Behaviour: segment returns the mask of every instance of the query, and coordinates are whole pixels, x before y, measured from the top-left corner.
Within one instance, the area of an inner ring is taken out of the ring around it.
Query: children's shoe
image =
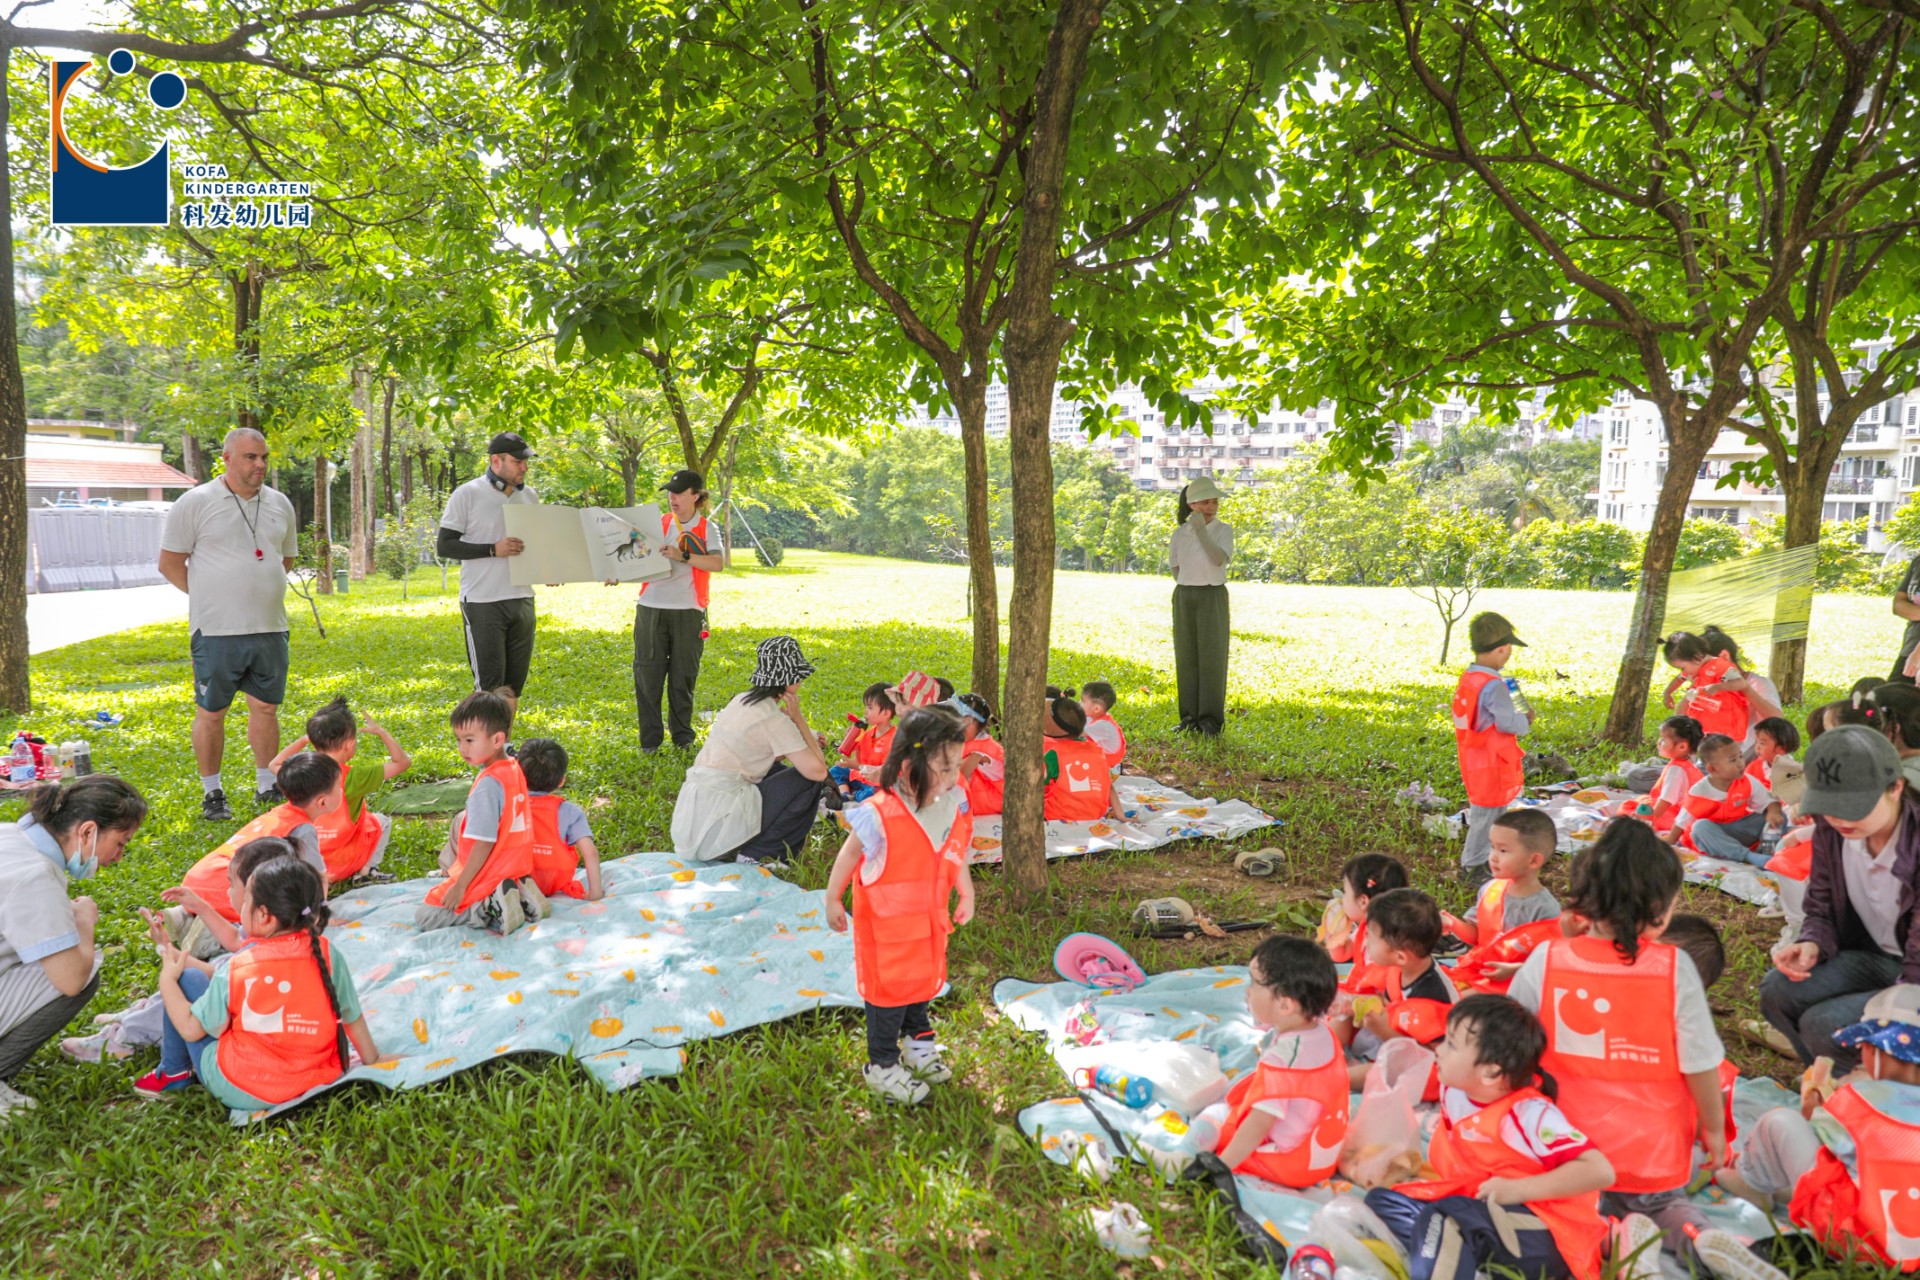
[[[1743,1239],[1721,1228],[1709,1228],[1692,1235],[1694,1251],[1702,1263],[1720,1280],[1789,1280],[1786,1273],[1753,1253]]]
[[[31,1109],[37,1106],[37,1101],[31,1097],[18,1092],[5,1083],[0,1081],[0,1125],[4,1124],[15,1112]]]
[[[1644,1214],[1632,1213],[1619,1220],[1613,1229],[1610,1255],[1615,1265],[1616,1280],[1662,1280],[1661,1257],[1663,1233],[1656,1223]]]
[[[911,1075],[905,1067],[899,1064],[885,1067],[869,1062],[862,1071],[868,1088],[886,1100],[906,1105],[918,1104],[926,1099],[931,1091],[929,1085]]]
[[[526,921],[521,897],[514,883],[510,881],[502,881],[495,890],[481,905],[480,917],[487,927],[504,936],[509,935],[519,929]]]
[[[1712,1180],[1718,1187],[1729,1195],[1747,1202],[1765,1213],[1777,1215],[1779,1207],[1771,1195],[1760,1192],[1747,1183],[1737,1170],[1736,1164],[1731,1163],[1716,1171]]]
[[[1133,1258],[1146,1257],[1150,1252],[1153,1236],[1152,1228],[1145,1222],[1137,1209],[1129,1203],[1118,1202],[1106,1209],[1092,1208],[1087,1211],[1095,1235],[1100,1244],[1121,1257]]]
[[[552,914],[552,906],[531,875],[520,879],[516,882],[525,920],[529,922],[547,918]]]
[[[59,1044],[60,1052],[75,1062],[98,1063],[105,1057],[123,1060],[133,1056],[134,1049],[121,1043],[117,1023],[88,1036],[63,1038]]]
[[[233,816],[224,790],[217,789],[203,795],[202,821],[221,822],[231,821]]]
[[[193,1073],[189,1070],[174,1074],[167,1074],[157,1067],[135,1081],[133,1087],[136,1096],[144,1100],[154,1100],[178,1091],[190,1085],[194,1078]]]
[[[911,1075],[930,1084],[948,1082],[952,1077],[952,1070],[941,1060],[939,1046],[932,1038],[922,1039],[910,1039],[902,1049],[901,1063]]]
[[[394,882],[397,878],[395,874],[375,867],[369,867],[360,872],[351,882],[356,886],[369,886],[386,884]]]

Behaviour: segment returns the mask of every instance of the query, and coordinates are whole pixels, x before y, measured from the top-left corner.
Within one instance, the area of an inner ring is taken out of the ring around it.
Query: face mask
[[[70,877],[77,880],[85,880],[91,878],[98,870],[97,850],[98,828],[96,827],[89,841],[87,851],[84,857],[76,854],[68,854],[65,859],[66,870]]]

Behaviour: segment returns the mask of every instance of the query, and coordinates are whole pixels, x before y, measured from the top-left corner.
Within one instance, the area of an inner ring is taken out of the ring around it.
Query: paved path
[[[30,654],[38,654],[91,639],[150,624],[184,618],[188,608],[187,596],[168,584],[120,589],[29,594],[27,610]]]

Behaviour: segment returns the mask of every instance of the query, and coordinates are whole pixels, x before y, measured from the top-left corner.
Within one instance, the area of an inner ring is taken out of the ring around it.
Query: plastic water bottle
[[[9,758],[9,780],[15,783],[32,783],[36,777],[36,768],[33,753],[25,732],[21,731],[16,733]]]
[[[1530,704],[1520,689],[1517,679],[1507,676],[1504,681],[1509,690],[1511,699],[1517,709],[1521,714],[1531,718],[1533,713]]]
[[[78,740],[73,744],[75,748],[73,756],[73,771],[76,776],[86,776],[93,772],[90,743],[84,740]]]
[[[1336,1264],[1332,1254],[1322,1246],[1311,1244],[1304,1244],[1293,1250],[1287,1271],[1288,1280],[1335,1280]]]
[[[1075,1084],[1082,1089],[1090,1088],[1133,1108],[1143,1108],[1151,1103],[1154,1091],[1152,1082],[1144,1077],[1129,1074],[1115,1067],[1103,1065],[1096,1069],[1082,1068],[1075,1073]]]

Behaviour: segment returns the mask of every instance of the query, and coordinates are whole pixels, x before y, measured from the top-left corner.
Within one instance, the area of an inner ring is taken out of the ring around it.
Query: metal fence
[[[166,511],[140,508],[40,508],[30,508],[26,591],[46,593],[162,584],[157,565]]]

